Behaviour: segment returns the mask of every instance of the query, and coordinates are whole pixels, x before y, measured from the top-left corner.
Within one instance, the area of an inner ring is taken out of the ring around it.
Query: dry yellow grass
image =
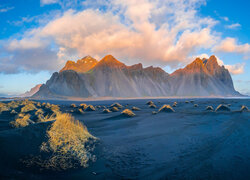
[[[42,114],[44,114],[43,108],[42,110],[41,108],[39,109],[35,112],[35,115]]]
[[[145,104],[150,105],[154,104],[154,102],[153,101],[149,101]]]
[[[44,162],[43,166],[47,168],[65,169],[73,167],[73,161],[77,161],[82,167],[87,167],[87,162],[92,158],[89,147],[87,145],[90,139],[97,139],[89,133],[87,129],[82,123],[75,119],[69,114],[58,114],[55,122],[51,126],[51,127],[47,132],[48,141],[41,144],[41,150],[47,152],[52,152],[52,156]]]
[[[32,103],[28,103],[23,107],[21,108],[21,112],[25,113],[28,112],[32,111],[37,109],[35,105]]]
[[[75,108],[78,107],[74,104],[71,104],[70,106],[71,108]]]
[[[227,105],[222,104],[218,105],[218,106],[215,111],[217,112],[220,111],[231,111],[229,107]]]
[[[120,109],[124,107],[120,104],[118,103],[114,103],[110,106],[112,107],[116,107]]]
[[[34,122],[30,120],[30,115],[28,114],[24,115],[26,114],[21,113],[19,114],[18,115],[18,116],[15,121],[11,121],[10,123],[13,127],[18,128],[24,127],[30,125],[28,124],[33,124]]]
[[[0,103],[0,114],[4,111],[9,111],[10,109],[10,107],[6,104],[4,103]]]
[[[163,105],[158,111],[159,112],[175,112],[173,108],[169,105],[165,105],[167,104]]]
[[[41,103],[39,102],[37,102],[36,106],[39,107],[41,107]]]
[[[108,109],[105,109],[104,108],[103,113],[109,113],[112,112]]]
[[[87,111],[95,111],[95,109],[93,105],[88,105],[86,109],[84,110]]]
[[[249,110],[247,106],[243,105],[242,104],[240,111],[243,112],[248,112]]]
[[[116,107],[112,107],[110,110],[113,112],[118,112],[120,110]]]
[[[79,108],[76,109],[72,111],[75,113],[80,114],[84,114],[84,113],[83,109]]]
[[[156,108],[156,105],[155,104],[151,104],[150,103],[149,108]]]
[[[13,114],[17,114],[17,113],[14,109],[9,113]]]
[[[214,110],[212,106],[207,106],[206,110],[209,111],[213,111]]]
[[[126,109],[122,111],[121,114],[127,116],[128,117],[132,117],[136,115],[129,109]]]
[[[88,105],[84,103],[83,103],[79,105],[81,106],[80,107],[84,110],[86,109]]]
[[[50,109],[51,105],[50,103],[45,103],[44,107],[47,109]]]
[[[18,108],[20,103],[20,101],[12,101],[8,103],[8,106],[13,109]]]
[[[50,107],[51,110],[55,113],[61,112],[60,111],[60,107],[58,105],[52,104]]]

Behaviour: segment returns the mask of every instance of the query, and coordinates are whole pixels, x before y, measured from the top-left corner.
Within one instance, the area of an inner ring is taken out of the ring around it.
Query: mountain
[[[88,71],[94,67],[97,63],[97,60],[89,56],[87,56],[79,60],[75,63],[74,61],[67,61],[66,65],[59,71],[61,72],[67,70],[73,70],[79,73],[84,73]]]
[[[171,74],[166,73],[165,71],[158,67],[151,67],[143,68],[141,63],[130,66],[128,66],[114,58],[112,55],[107,55],[98,62],[89,56],[77,61],[77,63],[71,63],[67,62],[65,66],[59,73],[57,72],[53,73],[52,77],[47,81],[33,97],[38,98],[52,98],[75,97],[136,97],[159,96],[241,96],[237,91],[235,91],[231,77],[227,69],[223,66],[218,65],[216,57],[212,56],[208,59],[200,59],[198,58],[184,68],[178,70]],[[94,63],[91,65],[88,63]]]
[[[198,58],[190,64],[185,67],[185,68],[177,70],[171,74],[172,80],[172,91],[174,91],[176,96],[197,96],[195,95],[204,96],[212,96],[210,95],[218,96],[216,95],[223,96],[236,96],[240,95],[234,88],[232,79],[228,70],[223,66],[218,65],[217,60],[215,56],[212,56],[208,59],[202,59]]]
[[[34,87],[30,89],[32,90],[25,92],[25,93],[20,95],[20,97],[31,97],[32,96],[39,91],[39,90],[42,85],[43,84],[39,84]]]

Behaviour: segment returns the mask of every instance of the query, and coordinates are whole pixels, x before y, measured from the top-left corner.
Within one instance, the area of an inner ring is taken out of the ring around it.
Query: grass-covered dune
[[[90,160],[95,160],[95,156],[91,154],[94,148],[94,143],[97,139],[89,133],[86,126],[81,122],[75,119],[69,114],[61,112],[59,106],[47,103],[40,104],[42,103],[25,100],[26,101],[21,101],[6,103],[1,103],[1,109],[3,110],[0,117],[6,117],[7,115],[11,116],[13,120],[10,120],[9,125],[11,129],[3,131],[0,131],[0,157],[1,161],[0,166],[0,176],[4,171],[6,175],[11,170],[9,173],[13,174],[13,170],[21,168],[24,169],[28,166],[29,168],[55,170],[63,170],[78,167],[87,167]],[[14,109],[17,114],[10,114]]]

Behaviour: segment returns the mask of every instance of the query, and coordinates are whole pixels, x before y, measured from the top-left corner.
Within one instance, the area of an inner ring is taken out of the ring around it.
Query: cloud
[[[88,0],[83,1],[81,0],[40,0],[40,5],[42,6],[46,5],[57,4],[63,8],[64,9],[73,8],[71,9],[79,7],[83,2],[88,1]],[[97,3],[100,3],[98,2],[102,0],[98,0]],[[93,1],[94,3],[97,1]]]
[[[185,65],[190,61],[189,56],[196,53],[199,49],[210,49],[220,41],[221,37],[213,28],[218,22],[210,17],[203,17],[199,15],[198,10],[201,5],[205,4],[205,0],[168,0],[164,1],[160,0],[111,0],[103,2],[99,0],[94,2],[87,0],[81,3],[83,9],[79,10],[65,10],[63,14],[50,16],[48,22],[36,28],[27,30],[22,36],[8,39],[3,45],[7,53],[9,53],[9,61],[4,61],[0,59],[0,64],[4,65],[11,72],[15,72],[19,69],[23,69],[27,71],[32,71],[32,68],[39,72],[39,67],[43,70],[55,70],[69,58],[82,57],[87,55],[91,55],[97,57],[102,57],[107,54],[111,54],[128,64],[132,64],[139,61],[146,65],[167,66],[174,68]],[[62,6],[66,7],[71,3],[79,4],[78,0],[74,1],[64,0],[43,0],[40,4],[58,3]],[[39,58],[33,58],[32,52],[35,54],[39,53]],[[21,62],[16,59],[21,56]],[[53,65],[47,66],[48,61]],[[27,65],[30,60],[31,65]],[[13,61],[17,64],[13,66]]]
[[[231,74],[236,75],[244,73],[244,71],[245,63],[239,63],[231,65],[225,65],[224,63],[219,57],[215,56],[219,65],[222,66],[222,65],[225,66],[226,70],[227,68],[228,70]],[[209,55],[204,53],[204,54],[199,55],[195,56],[192,57],[192,59],[196,58],[197,57],[208,59],[209,57]]]
[[[214,52],[218,52],[235,53],[241,54],[243,55],[245,59],[249,59],[250,57],[250,44],[247,43],[243,44],[238,44],[235,38],[227,38],[223,40],[222,39],[221,43],[214,47],[213,50]]]
[[[40,0],[40,4],[43,5],[54,4],[59,2],[59,0]]]
[[[24,71],[28,72],[35,73],[45,70],[49,70],[53,71],[58,68],[62,64],[58,61],[56,52],[51,51],[50,49],[44,48],[36,48],[34,49],[28,49],[22,50],[24,49],[16,50],[14,51],[11,56],[5,57],[0,57],[0,71],[1,73],[10,74],[19,73],[20,71]]]
[[[220,17],[225,21],[229,21],[229,18],[227,17]]]
[[[225,68],[227,68],[231,74],[236,75],[244,73],[244,71],[245,63],[238,63],[234,65],[225,65]]]
[[[3,8],[0,8],[0,13],[8,12],[9,11],[15,8],[13,7],[7,7]]]
[[[233,24],[224,26],[228,29],[237,29],[241,27],[241,24],[237,23]]]
[[[57,46],[58,52],[63,48],[65,49],[63,55],[70,56],[80,56],[90,55],[102,57],[107,54],[112,54],[118,58],[128,63],[138,59],[147,65],[155,64],[164,66],[169,65],[175,67],[187,63],[189,54],[194,52],[202,48],[211,48],[216,42],[217,37],[214,34],[211,29],[217,22],[211,18],[198,16],[196,9],[204,2],[199,0],[179,1],[172,0],[164,1],[151,1],[143,0],[135,1],[115,0],[110,2],[106,11],[102,11],[90,8],[80,11],[68,10],[60,17],[52,20],[44,26],[26,32],[22,38],[10,40],[7,49],[12,51],[19,50],[24,50],[48,47],[51,43]],[[61,59],[63,58],[62,53],[58,53]],[[85,5],[90,5],[86,1]]]

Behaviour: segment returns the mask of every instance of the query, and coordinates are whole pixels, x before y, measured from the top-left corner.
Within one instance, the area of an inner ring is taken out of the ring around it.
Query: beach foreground
[[[35,157],[41,156],[41,145],[48,137],[47,133],[55,121],[40,122],[17,128],[11,127],[10,122],[14,120],[15,116],[3,111],[0,117],[0,175],[1,179],[114,179],[250,179],[250,130],[250,111],[240,111],[242,105],[250,107],[250,99],[202,99],[194,98],[192,99],[144,99],[91,101],[84,103],[93,105],[95,112],[90,108],[80,112],[75,110],[84,102],[77,101],[45,101],[59,106],[62,113],[68,113],[87,127],[89,137],[94,139],[91,150],[87,164],[83,166],[78,165],[63,169],[45,168],[28,162]],[[226,105],[231,111],[214,111],[220,103]],[[117,112],[109,106],[116,102],[120,103],[124,107],[119,107]],[[130,109],[135,115],[120,113],[126,109]],[[159,111],[164,104],[170,105],[173,111],[166,107]],[[156,108],[146,103],[152,100]],[[102,109],[108,109],[115,111],[104,113]],[[212,106],[214,110],[206,110],[207,106]]]

